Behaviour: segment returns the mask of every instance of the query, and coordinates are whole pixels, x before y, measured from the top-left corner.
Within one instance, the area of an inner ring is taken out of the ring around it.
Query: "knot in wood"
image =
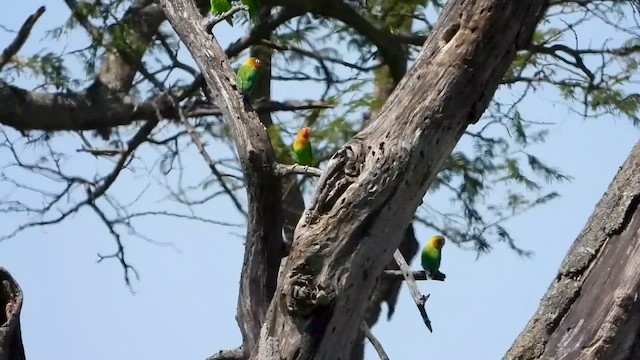
[[[317,285],[313,285],[308,282],[312,279],[309,277],[301,277],[296,278],[291,286],[291,291],[289,299],[287,302],[287,310],[293,315],[300,317],[305,317],[311,314],[316,307],[320,306],[325,306],[331,303],[334,297],[332,293],[323,286],[318,284]]]
[[[343,158],[344,164],[344,172],[345,176],[350,177],[355,177],[359,176],[362,161],[359,159],[358,152],[354,151],[353,146],[346,146],[340,154]]]

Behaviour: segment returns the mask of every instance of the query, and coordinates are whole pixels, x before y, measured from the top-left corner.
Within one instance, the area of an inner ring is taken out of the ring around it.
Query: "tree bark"
[[[266,210],[279,214],[280,198],[280,182],[273,180],[274,160],[266,132],[253,112],[244,112],[238,94],[231,86],[233,75],[220,46],[203,30],[202,19],[190,0],[159,0],[168,19],[194,57],[210,89],[217,89],[214,99],[231,125],[247,181],[250,209],[256,209],[253,220],[249,222],[248,246],[263,247],[246,253],[240,290],[247,297],[241,322],[244,336],[243,348],[254,359],[346,359],[352,349],[372,290],[378,276],[400,243],[401,236],[437,173],[468,125],[477,121],[486,108],[517,49],[525,47],[544,11],[544,1],[487,0],[471,2],[460,0],[449,2],[408,76],[403,79],[375,120],[334,155],[320,180],[313,201],[297,225],[292,249],[267,313],[263,312],[274,281],[246,281],[250,274],[265,276],[272,267],[281,228],[265,221]],[[257,343],[254,331],[259,323],[263,323]]]
[[[556,277],[543,298],[537,311],[504,357],[508,359],[528,360],[533,359],[635,359],[640,357],[640,302],[638,296],[640,289],[640,191],[640,141],[634,148],[605,193],[566,256]]]
[[[23,302],[23,294],[19,286],[15,280],[6,269],[0,267],[0,360],[25,360],[25,354],[21,336],[20,321],[20,314]]]
[[[255,112],[249,108],[235,88],[235,76],[231,69],[230,62],[219,44],[205,31],[203,19],[191,0],[158,0],[169,21],[193,56],[207,84],[210,96],[219,108],[230,126],[236,145],[245,181],[249,206],[247,233],[239,296],[242,300],[239,305],[237,318],[243,337],[243,349],[247,355],[254,346],[268,306],[275,290],[278,270],[283,254],[281,208],[281,182],[275,171],[275,157],[265,128]]]
[[[261,332],[259,348],[252,353],[252,359],[346,359],[353,345],[368,299],[377,277],[401,240],[399,236],[406,228],[426,191],[468,124],[477,121],[493,95],[502,75],[512,60],[518,47],[526,46],[537,23],[543,13],[543,1],[450,1],[446,7],[411,71],[401,82],[374,121],[351,140],[330,161],[327,169],[321,178],[313,200],[297,227],[294,244]]]

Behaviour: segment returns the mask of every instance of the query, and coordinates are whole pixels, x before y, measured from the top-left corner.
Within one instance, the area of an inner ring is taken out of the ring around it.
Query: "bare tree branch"
[[[428,277],[427,273],[423,270],[418,271],[411,271],[411,277],[415,280],[425,280],[444,281],[445,277],[443,276],[437,276],[432,278]],[[402,270],[385,270],[382,275],[382,278],[397,279],[405,280],[406,278]]]
[[[291,165],[277,164],[276,169],[276,174],[279,176],[283,176],[291,174],[309,175],[313,176],[318,177],[322,176],[322,170],[313,167],[296,164]]]
[[[220,22],[227,19],[227,18],[231,17],[236,13],[240,11],[249,11],[248,6],[244,5],[236,5],[229,10],[225,12],[206,21],[205,28],[207,32],[211,32],[214,26]]]
[[[369,340],[376,351],[378,355],[381,360],[389,360],[389,358],[384,349],[382,345],[375,336],[374,336],[369,327],[365,322],[362,322],[361,326],[361,330],[364,334],[367,339]]]
[[[277,282],[277,273],[283,253],[281,207],[281,183],[274,170],[276,164],[273,151],[265,128],[254,111],[246,112],[241,95],[232,87],[235,77],[227,57],[214,38],[206,32],[202,24],[202,19],[191,0],[158,0],[167,18],[196,61],[211,92],[210,96],[220,108],[231,129],[245,179],[249,206],[246,248],[239,295],[238,320],[243,336],[243,350],[248,354],[256,344],[269,302],[273,295]]]
[[[10,61],[13,56],[17,54],[28,38],[32,29],[36,22],[45,11],[47,9],[42,5],[36,12],[28,17],[21,27],[12,43],[7,46],[0,55],[0,70]]]
[[[426,314],[425,304],[429,296],[430,295],[422,295],[418,290],[416,282],[410,269],[404,258],[400,252],[397,249],[394,253],[394,258],[399,266],[401,270],[403,276],[409,289],[411,295],[417,307],[426,326],[430,332],[434,332],[433,331],[430,320],[427,313]]]

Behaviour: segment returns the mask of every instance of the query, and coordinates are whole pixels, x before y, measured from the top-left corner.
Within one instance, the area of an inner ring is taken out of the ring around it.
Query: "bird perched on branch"
[[[307,166],[313,166],[313,157],[311,145],[310,141],[311,129],[308,127],[300,129],[293,143],[293,149],[295,156],[297,164]]]
[[[236,86],[238,90],[246,99],[251,93],[255,87],[259,76],[259,70],[261,66],[260,60],[254,57],[250,57],[241,65],[237,72],[236,77]]]
[[[232,6],[229,0],[210,0],[211,9],[211,13],[217,16],[219,16],[224,13],[230,10],[231,10]],[[230,26],[233,26],[232,16],[228,16],[226,19]]]
[[[433,278],[444,280],[445,275],[439,271],[440,266],[441,262],[441,255],[442,249],[445,243],[445,239],[442,235],[438,235],[432,237],[427,243],[425,247],[423,248],[421,256],[421,264],[423,268],[427,273],[427,276],[431,279],[435,279]]]

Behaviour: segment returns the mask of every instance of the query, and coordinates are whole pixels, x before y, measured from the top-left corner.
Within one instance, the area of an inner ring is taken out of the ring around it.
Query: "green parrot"
[[[438,235],[432,237],[427,243],[423,249],[421,255],[421,264],[424,269],[427,273],[428,277],[432,279],[437,278],[444,279],[445,275],[440,272],[439,269],[441,261],[441,255],[442,248],[445,243],[445,237]]]
[[[313,157],[312,150],[309,138],[311,134],[311,130],[308,126],[300,130],[297,134],[296,138],[293,143],[293,149],[296,159],[297,164],[307,166],[311,166],[313,163]]]
[[[242,0],[242,4],[248,6],[249,10],[249,14],[251,19],[254,24],[254,25],[259,23],[260,21],[259,16],[260,12],[261,4],[259,0]]]
[[[210,0],[211,9],[211,13],[217,16],[221,15],[221,14],[230,10],[231,10],[232,6],[229,0]],[[226,18],[226,20],[230,26],[233,26],[232,16],[230,16]]]
[[[251,94],[256,85],[259,74],[259,70],[261,66],[261,63],[259,59],[252,57],[246,60],[238,70],[236,76],[236,86],[238,90],[243,96],[247,96]]]

